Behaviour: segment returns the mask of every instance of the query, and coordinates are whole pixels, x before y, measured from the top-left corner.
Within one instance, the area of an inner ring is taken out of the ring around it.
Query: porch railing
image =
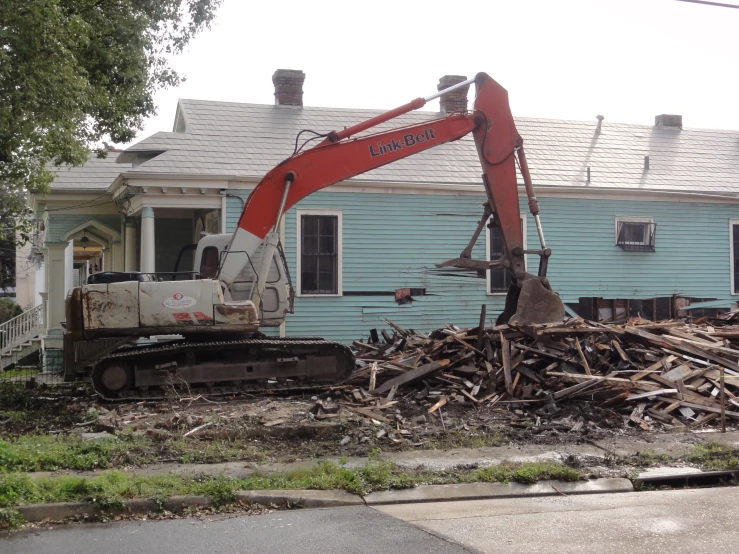
[[[17,347],[42,334],[45,324],[45,302],[37,306],[4,323],[0,324],[0,355],[7,354]]]

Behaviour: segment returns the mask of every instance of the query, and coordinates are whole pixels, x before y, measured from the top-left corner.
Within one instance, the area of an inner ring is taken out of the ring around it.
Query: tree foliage
[[[53,177],[48,165],[80,165],[88,159],[91,146],[108,137],[114,142],[125,143],[133,139],[147,117],[155,113],[154,94],[160,88],[179,85],[181,77],[169,66],[168,57],[181,52],[195,34],[209,26],[222,0],[1,0],[0,5],[0,185],[15,193],[30,190],[45,194]],[[10,195],[0,195],[0,214],[19,216],[22,209]]]

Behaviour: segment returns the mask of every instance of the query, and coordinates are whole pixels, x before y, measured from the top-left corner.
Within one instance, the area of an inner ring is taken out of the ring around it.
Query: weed
[[[194,480],[198,483],[195,494],[210,496],[216,506],[220,506],[234,501],[236,492],[240,490],[240,480],[228,478],[221,476],[214,478],[205,476]]]
[[[382,453],[382,449],[380,448],[372,448],[369,453],[368,457],[370,461],[374,461],[379,460],[380,457]]]
[[[25,521],[22,515],[17,510],[6,508],[0,508],[0,530],[6,529],[11,530],[20,528]]]
[[[581,473],[570,467],[553,462],[536,462],[521,464],[505,463],[476,470],[464,481],[471,482],[479,481],[488,482],[501,482],[505,483],[511,481],[527,484],[531,484],[543,480],[552,480],[575,481],[582,479]]]
[[[714,442],[708,442],[696,445],[693,450],[687,457],[688,461],[697,465],[706,470],[739,470],[739,449],[732,448],[730,445]]]
[[[669,460],[669,456],[665,453],[659,453],[651,449],[647,449],[638,453],[634,462],[636,466],[647,467],[665,463]]]
[[[459,431],[450,431],[439,436],[436,440],[430,441],[427,445],[427,449],[438,450],[448,450],[458,448],[472,448],[495,447],[504,445],[508,442],[505,436],[500,433],[494,433],[490,434],[484,433],[479,434]]]

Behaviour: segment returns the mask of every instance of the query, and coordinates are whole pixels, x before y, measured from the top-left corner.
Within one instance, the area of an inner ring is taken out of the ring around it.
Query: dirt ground
[[[179,398],[155,402],[106,403],[82,394],[82,390],[68,390],[66,395],[54,397],[35,392],[15,401],[15,409],[0,411],[0,438],[6,439],[34,433],[58,435],[78,434],[85,440],[121,435],[144,438],[147,464],[165,464],[173,471],[188,464],[181,454],[183,447],[204,451],[218,443],[217,454],[194,460],[213,464],[212,471],[247,472],[259,467],[288,468],[321,458],[359,463],[375,453],[408,467],[450,468],[493,463],[497,460],[549,459],[601,468],[601,474],[624,474],[632,465],[650,461],[668,463],[668,458],[684,455],[696,444],[719,436],[715,428],[691,429],[669,429],[657,426],[648,432],[617,413],[583,400],[566,404],[555,420],[543,420],[520,402],[491,406],[451,402],[431,414],[409,394],[381,412],[361,413],[342,390],[327,391],[317,395],[277,396],[246,396],[235,398]],[[135,461],[127,460],[128,470],[140,466]],[[653,461],[641,453],[660,453]]]

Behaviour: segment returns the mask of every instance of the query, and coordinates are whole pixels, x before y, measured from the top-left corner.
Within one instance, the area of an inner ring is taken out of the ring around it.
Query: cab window
[[[200,269],[200,277],[204,279],[211,279],[216,277],[219,267],[219,262],[218,249],[214,246],[209,246],[202,251]]]

